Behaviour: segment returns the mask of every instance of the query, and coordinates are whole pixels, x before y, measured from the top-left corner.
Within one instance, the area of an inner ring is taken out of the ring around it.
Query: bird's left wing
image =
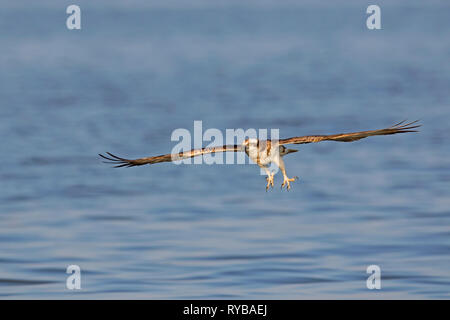
[[[365,138],[370,136],[383,135],[390,135],[400,133],[413,132],[417,132],[416,128],[420,127],[420,125],[416,124],[419,120],[405,124],[402,124],[406,121],[403,121],[395,125],[388,128],[376,130],[348,133],[329,135],[317,135],[294,137],[286,139],[280,139],[279,142],[280,145],[287,144],[300,144],[313,143],[323,141],[332,141],[351,142]]]
[[[170,162],[198,156],[205,154],[215,153],[222,152],[234,152],[245,151],[241,145],[225,145],[218,147],[211,147],[199,149],[193,149],[189,151],[172,154],[168,154],[164,155],[134,159],[127,159],[116,156],[108,152],[107,153],[108,156],[100,154],[98,155],[103,158],[109,161],[104,163],[107,163],[115,164],[115,167],[130,167],[143,165],[148,164],[153,164],[163,162]]]

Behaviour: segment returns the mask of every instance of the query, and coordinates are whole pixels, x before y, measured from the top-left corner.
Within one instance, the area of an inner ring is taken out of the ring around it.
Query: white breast
[[[250,159],[254,162],[260,165],[266,166],[270,164],[273,160],[273,159],[279,155],[278,146],[271,146],[268,154],[268,145],[267,141],[263,140],[259,142],[259,147],[256,141],[249,144],[247,148],[246,147],[246,152]]]

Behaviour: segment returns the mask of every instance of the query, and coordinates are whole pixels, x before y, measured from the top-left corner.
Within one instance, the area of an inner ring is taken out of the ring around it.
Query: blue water
[[[93,1],[81,0],[82,30],[69,32],[65,25],[67,1],[0,2],[0,182],[0,296],[7,299],[190,298],[281,299],[342,298],[450,298],[450,146],[447,138],[450,131],[450,4],[446,1],[378,1],[382,11],[382,30],[370,31],[365,25],[367,3],[355,0],[324,3],[293,1],[189,1]],[[299,175],[290,192],[280,191],[281,175],[276,175],[274,191],[265,192],[265,180],[255,165],[174,165],[169,163],[126,169],[114,169],[101,162],[97,154],[107,151],[130,158],[168,153],[176,145],[169,139],[174,128],[193,129],[193,120],[202,120],[204,129],[253,128],[280,129],[280,137],[377,129],[405,119],[421,119],[421,133],[368,138],[354,143],[325,142],[298,146],[301,151],[285,158],[289,176]],[[81,290],[66,290],[66,267],[73,264],[81,267]],[[367,267],[372,264],[381,266],[381,290],[366,289]]]

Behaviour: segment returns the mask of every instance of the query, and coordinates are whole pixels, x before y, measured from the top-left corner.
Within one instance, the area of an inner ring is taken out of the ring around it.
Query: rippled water
[[[0,296],[4,298],[252,298],[256,299],[349,298],[450,298],[450,150],[447,136],[450,131],[450,6],[444,1],[378,2],[382,9],[382,30],[370,31],[365,28],[365,6],[357,0],[318,5],[313,2],[235,1],[224,3],[171,1],[167,4],[132,1],[126,6],[117,1],[78,1],[82,11],[82,31],[68,31],[65,27],[65,6],[51,1],[2,4],[0,14],[0,128],[1,151],[0,183]],[[281,177],[277,174],[275,190],[265,193],[265,179],[253,165],[161,165],[114,170],[100,161],[96,153],[108,151],[124,156],[139,157],[170,152],[174,144],[169,138],[175,128],[193,129],[193,120],[202,120],[204,128],[279,128],[281,137],[373,129],[386,127],[405,118],[422,120],[421,133],[371,138],[350,144],[328,142],[300,146],[301,151],[285,158],[289,175],[299,175],[290,192],[280,191]],[[82,291],[66,290],[67,265],[79,265],[82,273]],[[381,266],[382,290],[366,289],[366,267],[372,264]]]

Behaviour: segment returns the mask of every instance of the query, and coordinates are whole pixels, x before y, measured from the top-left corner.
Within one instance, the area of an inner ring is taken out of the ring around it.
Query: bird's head
[[[248,138],[247,140],[246,138],[242,144],[242,146],[246,149],[244,150],[249,150],[251,148],[256,148],[258,145],[258,139],[252,138]]]
[[[250,147],[256,146],[254,147],[256,147],[258,143],[258,139],[254,138],[247,138],[249,139],[245,139],[242,145],[247,148]]]

